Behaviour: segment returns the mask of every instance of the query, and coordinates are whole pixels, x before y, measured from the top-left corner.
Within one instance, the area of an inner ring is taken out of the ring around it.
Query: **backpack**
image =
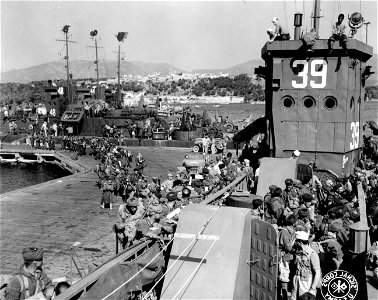
[[[43,288],[40,284],[40,280],[37,280],[37,284],[35,292],[33,295],[30,295],[29,286],[29,281],[27,277],[25,276],[20,274],[16,274],[14,277],[15,278],[19,281],[20,285],[20,293],[23,294],[24,294],[25,299],[35,295],[41,292]]]
[[[305,252],[298,253],[295,259],[296,265],[296,269],[301,280],[304,281],[309,281],[310,277],[313,276],[311,264],[311,259],[310,261],[311,255],[315,252],[316,254],[316,251],[310,247],[309,246],[309,250]],[[321,288],[322,275],[321,273],[321,276],[317,284],[317,288]]]
[[[348,237],[349,233],[344,227],[343,221],[339,219],[336,219],[331,221],[328,227],[329,232],[330,231],[330,227],[332,227],[332,231],[336,231],[336,234],[337,240],[343,247],[348,241]]]

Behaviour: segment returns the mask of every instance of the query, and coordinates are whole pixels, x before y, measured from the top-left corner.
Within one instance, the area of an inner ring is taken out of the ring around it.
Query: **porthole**
[[[284,96],[282,99],[282,103],[283,107],[289,109],[294,107],[295,103],[294,99],[290,96]]]
[[[327,110],[332,110],[336,109],[338,103],[336,98],[332,96],[327,96],[324,100],[323,105],[324,103],[324,108]]]
[[[305,96],[302,101],[304,108],[309,109],[314,108],[316,105],[315,99],[313,97],[309,96]]]

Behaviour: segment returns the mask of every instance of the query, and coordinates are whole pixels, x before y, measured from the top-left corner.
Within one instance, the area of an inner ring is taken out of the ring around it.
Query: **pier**
[[[93,171],[98,162],[88,155],[79,157],[78,161],[71,160],[69,151],[49,151],[64,162],[82,170],[72,175],[33,186],[0,195],[0,251],[1,255],[0,266],[0,274],[11,275],[23,263],[21,254],[22,248],[32,246],[45,248],[44,268],[50,278],[67,277],[68,281],[80,279],[79,273],[71,259],[72,254],[82,274],[86,274],[115,255],[115,236],[112,231],[112,227],[116,220],[117,211],[122,201],[120,197],[115,197],[115,202],[112,210],[105,210],[100,208],[101,191],[96,185],[97,175]],[[141,152],[147,162],[146,175],[150,176],[158,176],[165,180],[167,172],[175,172],[181,164],[184,157],[190,150],[179,148],[158,148],[128,147],[135,157],[137,152]],[[7,153],[22,153],[35,151],[22,146],[15,146],[8,145],[1,151]]]

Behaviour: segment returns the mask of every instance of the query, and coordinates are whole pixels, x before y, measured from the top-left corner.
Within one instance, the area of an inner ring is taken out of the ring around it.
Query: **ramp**
[[[250,289],[251,293],[250,298],[252,300],[258,300],[262,299],[271,300],[275,300],[276,298],[278,270],[279,257],[278,256],[278,243],[277,232],[271,224],[254,218],[251,223],[251,254],[249,263],[251,268],[250,271]]]
[[[285,187],[285,179],[288,178],[296,179],[296,170],[297,160],[288,158],[276,158],[264,157],[261,161],[260,168],[260,172],[258,182],[257,191],[257,195],[264,197],[269,190],[269,186],[273,184],[282,188],[283,190]]]
[[[250,259],[251,237],[251,223],[250,210],[244,208],[222,207],[192,204],[188,206],[181,212],[174,242],[161,295],[161,299],[248,299],[250,295],[250,268],[247,263]],[[200,232],[199,239],[193,240],[193,236]]]

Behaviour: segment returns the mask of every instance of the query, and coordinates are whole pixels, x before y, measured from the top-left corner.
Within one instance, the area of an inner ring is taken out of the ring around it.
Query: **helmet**
[[[187,188],[185,188],[182,190],[182,194],[183,198],[187,198],[190,197],[191,193],[191,190]]]
[[[171,192],[167,193],[166,197],[168,201],[173,201],[177,200],[177,194],[174,192]]]

